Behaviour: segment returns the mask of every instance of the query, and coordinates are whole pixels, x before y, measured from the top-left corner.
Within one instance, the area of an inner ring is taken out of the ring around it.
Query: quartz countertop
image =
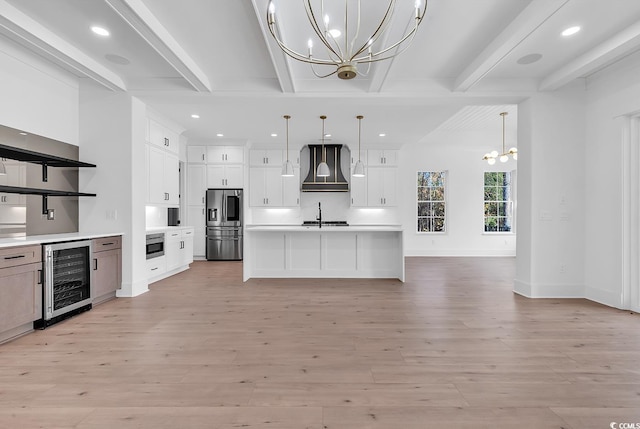
[[[403,231],[402,225],[384,224],[386,225],[372,224],[364,224],[344,226],[340,226],[324,225],[320,228],[316,225],[307,226],[291,224],[256,224],[245,226],[245,231],[261,231],[265,232],[272,231],[307,232],[350,232]]]
[[[146,230],[147,233],[157,233],[170,231],[175,230],[189,229],[193,229],[195,227],[191,226],[162,226],[160,227],[147,227]]]
[[[34,245],[62,242],[82,240],[123,235],[123,233],[114,232],[104,233],[81,233],[77,232],[75,233],[51,234],[6,238],[0,239],[0,248],[4,248],[17,246]]]

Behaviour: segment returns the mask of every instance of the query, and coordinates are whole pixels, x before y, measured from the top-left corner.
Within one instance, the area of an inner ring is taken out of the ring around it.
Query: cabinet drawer
[[[106,237],[94,239],[92,240],[93,250],[94,253],[116,249],[121,249],[121,236],[113,236],[111,237]]]
[[[147,267],[147,278],[152,278],[160,275],[166,273],[166,260],[164,255],[160,257],[153,258],[146,261]]]
[[[0,268],[5,268],[23,265],[41,261],[42,249],[40,245],[35,245],[31,246],[26,246],[6,248],[0,249]]]

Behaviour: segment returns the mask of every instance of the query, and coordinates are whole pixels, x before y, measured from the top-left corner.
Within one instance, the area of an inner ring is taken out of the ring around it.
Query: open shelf
[[[38,195],[42,196],[43,207],[42,210],[43,215],[48,213],[48,197],[65,197],[63,196],[74,197],[84,196],[89,197],[95,197],[97,194],[54,190],[47,189],[31,188],[8,186],[0,185],[0,193],[7,193],[29,195]]]
[[[32,151],[28,150],[0,144],[0,157],[42,165],[43,177],[43,181],[47,183],[47,167],[96,167],[96,165],[79,161]]]

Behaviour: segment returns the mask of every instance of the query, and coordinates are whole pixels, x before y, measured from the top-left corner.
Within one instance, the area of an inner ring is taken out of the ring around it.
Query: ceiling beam
[[[282,92],[287,93],[295,93],[296,89],[289,63],[289,59],[285,53],[281,50],[273,38],[268,28],[266,20],[267,9],[268,3],[263,0],[252,0],[253,7],[264,38],[265,43],[272,61],[273,66],[281,88]]]
[[[197,64],[180,45],[144,4],[141,0],[105,0],[126,22],[182,76],[198,92],[211,92],[212,88],[206,75]]]
[[[592,49],[551,74],[542,80],[539,89],[542,91],[553,91],[563,86],[577,78],[585,77],[593,73],[640,48],[640,22],[636,22],[611,38]]]
[[[463,92],[468,90],[482,79],[522,42],[570,0],[537,0],[531,2],[475,59],[474,59],[456,79],[453,90],[455,92]]]
[[[3,0],[0,0],[0,32],[15,41],[77,76],[85,76],[113,91],[126,91],[126,86],[124,82],[119,76],[97,62],[34,20]]]

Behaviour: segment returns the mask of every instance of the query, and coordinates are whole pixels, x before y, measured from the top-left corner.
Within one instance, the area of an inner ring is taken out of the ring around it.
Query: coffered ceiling
[[[44,57],[82,79],[88,79],[110,91],[128,91],[180,125],[192,141],[253,142],[257,144],[282,144],[285,114],[291,114],[291,140],[302,145],[319,140],[321,131],[320,114],[328,115],[327,127],[335,142],[350,143],[357,135],[357,114],[363,114],[363,145],[399,145],[422,140],[438,126],[465,127],[455,121],[482,120],[482,115],[495,124],[495,111],[485,106],[514,105],[536,91],[554,91],[578,79],[586,78],[640,49],[640,0],[429,0],[426,16],[411,47],[393,60],[377,63],[367,76],[344,81],[334,76],[318,80],[306,65],[287,58],[279,49],[266,28],[267,0],[0,0],[0,34]],[[304,52],[310,33],[300,0],[279,0],[277,4],[284,41]],[[400,0],[388,38],[403,30],[411,18],[414,0]],[[110,37],[98,37],[89,30],[93,24],[109,29]],[[582,30],[571,37],[560,36],[563,29],[578,25]],[[377,11],[365,0],[363,20]]]

